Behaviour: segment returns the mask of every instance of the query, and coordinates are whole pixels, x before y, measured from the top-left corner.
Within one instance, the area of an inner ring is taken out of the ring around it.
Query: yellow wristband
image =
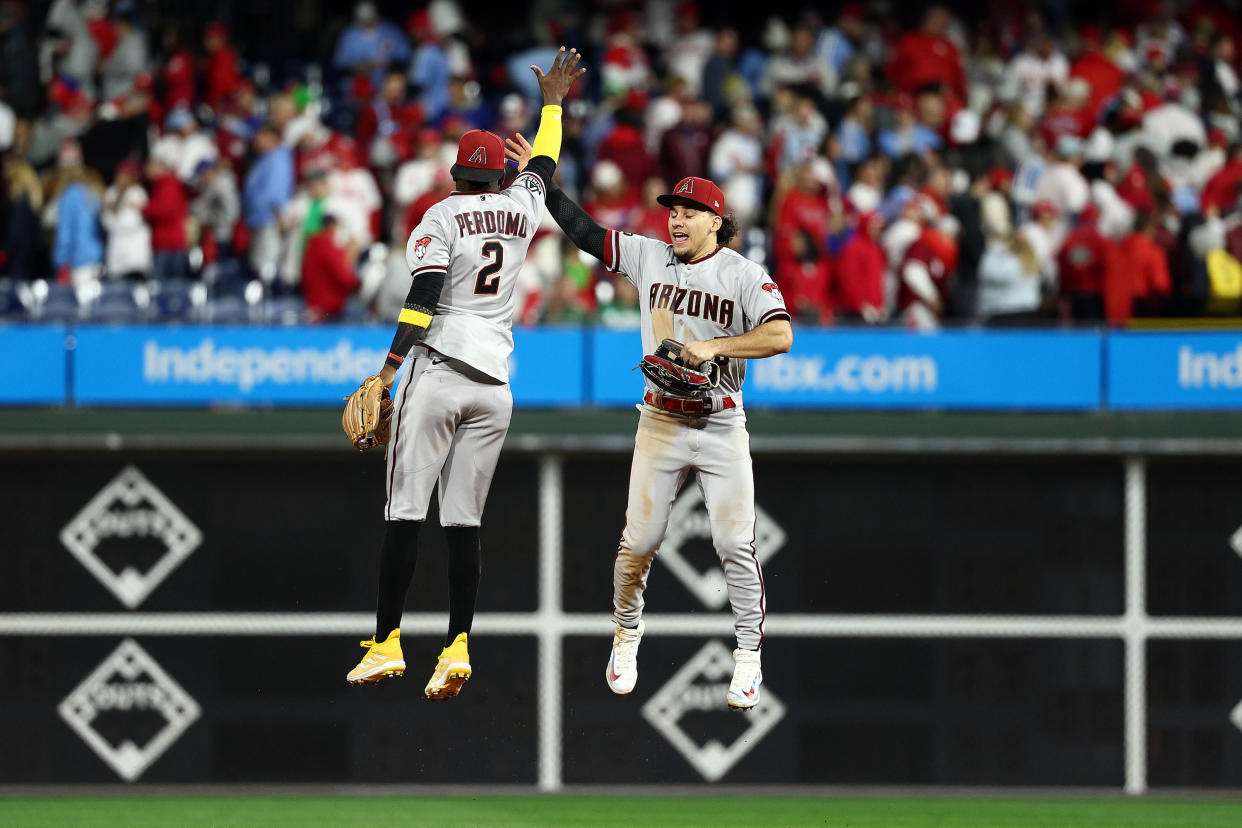
[[[432,316],[423,312],[413,310],[409,308],[405,308],[401,310],[398,319],[398,323],[407,323],[415,326],[424,328],[428,327],[432,319]]]
[[[540,125],[534,142],[532,146],[532,157],[543,155],[550,157],[554,162],[558,161],[562,141],[561,106],[547,105],[542,108]]]

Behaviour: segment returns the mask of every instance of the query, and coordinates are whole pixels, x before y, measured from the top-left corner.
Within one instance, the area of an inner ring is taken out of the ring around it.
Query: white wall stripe
[[[1123,616],[886,615],[822,615],[769,613],[766,620],[768,636],[823,638],[877,637],[884,638],[1125,638],[1134,635],[1149,639],[1242,639],[1242,618],[1200,617],[1165,617],[1144,619],[1136,627]],[[0,613],[0,636],[58,637],[63,636],[275,636],[310,635],[367,637],[374,623],[374,613],[115,613]],[[480,613],[474,618],[473,633],[479,636],[600,636],[605,652],[614,626],[609,611],[596,613],[569,613],[547,618],[538,613]],[[732,636],[734,621],[731,613],[681,614],[644,613],[647,636]],[[406,613],[402,624],[403,636],[441,636],[448,619],[446,613]]]

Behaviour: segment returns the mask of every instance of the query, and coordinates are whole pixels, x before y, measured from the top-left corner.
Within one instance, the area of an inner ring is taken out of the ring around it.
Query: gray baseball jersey
[[[543,180],[532,173],[523,173],[505,190],[495,193],[453,193],[429,209],[407,242],[406,261],[414,278],[437,269],[447,274],[436,312],[422,342],[436,351],[459,360],[500,381],[508,382],[508,359],[513,349],[511,327],[515,309],[514,288],[531,242],[543,216],[545,195]]]
[[[439,489],[441,523],[450,526],[479,526],[488,490],[511,418],[512,398],[508,383],[508,360],[513,348],[514,284],[544,210],[544,184],[538,176],[523,172],[509,188],[497,193],[454,193],[430,208],[407,242],[406,260],[414,278],[438,270],[446,275],[435,313],[423,340],[408,353],[402,382],[394,400],[394,437],[387,453],[385,520],[424,521],[432,492]]]
[[[673,314],[674,324],[673,337],[683,342],[739,335],[773,319],[790,318],[778,287],[763,268],[729,248],[721,248],[715,253],[689,264],[677,260],[670,244],[651,238],[608,229],[605,241],[605,269],[625,276],[638,289],[641,299],[643,354],[653,353],[656,346],[651,321],[651,308],[667,303]],[[745,377],[747,360],[730,358],[722,365],[720,393],[728,395],[740,392]],[[648,380],[648,387],[655,392],[660,389]]]

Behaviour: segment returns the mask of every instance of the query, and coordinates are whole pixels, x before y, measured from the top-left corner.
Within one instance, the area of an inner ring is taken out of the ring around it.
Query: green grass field
[[[197,828],[211,826],[385,826],[534,826],[541,828],[560,826],[827,826],[834,828],[1228,828],[1242,827],[1242,801],[1199,799],[1178,800],[909,799],[778,797],[599,797],[585,796],[529,797],[299,796],[69,797],[16,797],[0,799],[0,826],[18,828],[121,826],[133,828],[148,826]]]

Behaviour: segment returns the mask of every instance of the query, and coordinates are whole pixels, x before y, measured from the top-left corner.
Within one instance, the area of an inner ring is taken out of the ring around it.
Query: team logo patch
[[[774,297],[783,302],[783,297],[777,285],[772,282],[762,284],[761,288],[775,296]]]
[[[431,236],[426,236],[415,241],[414,248],[414,253],[418,259],[422,259],[424,256],[428,247],[432,240]]]
[[[675,191],[675,194],[680,194],[684,193],[689,194],[693,194],[693,185],[694,183],[692,179],[686,179],[679,185]]]
[[[533,193],[537,194],[541,194],[543,190],[540,180],[535,175],[529,175],[522,178],[522,185]]]
[[[468,160],[468,163],[473,164],[487,164],[487,156],[485,147],[479,146],[474,151]]]

